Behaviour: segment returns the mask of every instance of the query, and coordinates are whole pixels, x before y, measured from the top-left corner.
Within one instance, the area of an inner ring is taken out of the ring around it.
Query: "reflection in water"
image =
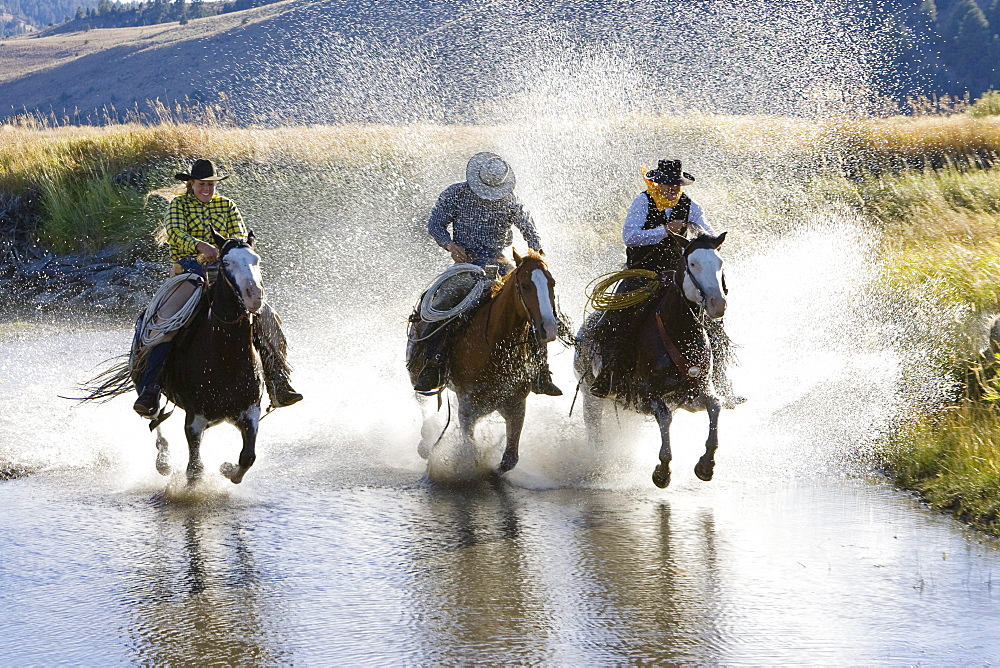
[[[679,529],[672,525],[670,501],[632,504],[623,515],[620,495],[597,492],[585,494],[549,493],[536,497],[505,486],[485,486],[460,490],[431,490],[425,498],[424,519],[413,518],[415,549],[411,552],[414,602],[423,655],[433,662],[457,658],[473,663],[506,662],[567,664],[600,661],[713,661],[712,645],[718,645],[718,591],[724,587],[716,565],[714,521],[711,508],[701,509],[693,524],[683,518]]]
[[[250,537],[253,529],[236,508],[194,506],[158,507],[150,528],[155,532],[150,538],[155,548],[144,551],[134,567],[134,577],[129,577],[125,603],[132,613],[128,633],[138,662],[153,665],[178,665],[195,661],[203,665],[264,665],[287,661],[288,657],[277,647],[270,630],[280,616],[266,605],[253,555]]]
[[[899,493],[854,480],[825,485],[683,484],[675,491],[527,490],[505,485],[446,489],[423,484],[381,486],[283,477],[262,478],[237,492],[216,490],[197,501],[150,502],[148,488],[117,491],[101,487],[101,477],[42,476],[0,484],[0,535],[5,537],[0,569],[0,652],[4,665],[105,664],[179,665],[650,664],[974,664],[1000,655],[1000,612],[991,582],[1000,562],[997,545],[967,539],[948,518],[927,512]]]
[[[538,616],[540,591],[533,590],[521,546],[522,535],[519,511],[510,491],[503,484],[430,489],[425,499],[426,518],[413,518],[415,549],[407,555],[413,562],[413,595],[418,608],[415,619],[424,653],[432,662],[444,660],[455,651],[473,663],[488,662],[504,654],[514,661],[531,657],[534,638],[545,628],[544,620]]]

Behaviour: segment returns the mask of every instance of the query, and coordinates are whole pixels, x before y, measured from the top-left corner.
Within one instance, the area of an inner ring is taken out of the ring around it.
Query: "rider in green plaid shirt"
[[[177,313],[190,296],[202,285],[206,275],[204,264],[209,265],[219,261],[219,249],[205,239],[212,239],[212,229],[223,237],[247,239],[248,231],[235,202],[215,193],[217,182],[228,177],[218,175],[215,165],[209,160],[195,160],[190,173],[177,174],[176,178],[187,183],[186,193],[171,200],[165,225],[175,275],[185,272],[192,274],[192,280],[183,282],[170,298],[157,306],[157,317],[164,321]],[[277,315],[266,301],[254,318],[253,339],[262,363],[264,380],[272,407],[288,406],[302,399],[302,395],[292,389],[289,379],[290,370],[285,359],[286,343]],[[139,396],[133,407],[141,416],[153,419],[160,413],[161,375],[172,344],[172,336],[164,339],[148,351],[146,368],[138,385]]]
[[[202,240],[211,238],[212,228],[221,236],[228,238],[237,238],[246,239],[248,232],[238,208],[232,200],[216,193],[207,203],[200,201],[194,194],[186,193],[171,200],[165,226],[171,253],[171,259],[177,262],[185,258],[193,258],[199,255],[197,247]]]

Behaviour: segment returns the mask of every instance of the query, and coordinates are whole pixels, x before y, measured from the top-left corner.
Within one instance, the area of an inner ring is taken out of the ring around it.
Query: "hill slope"
[[[37,109],[82,120],[108,104],[120,111],[148,100],[224,102],[241,122],[291,122],[457,120],[516,117],[540,113],[585,116],[672,109],[784,113],[841,113],[869,109],[893,93],[898,33],[887,29],[879,12],[845,12],[846,2],[717,1],[673,4],[668,14],[655,2],[571,0],[455,0],[445,3],[428,0],[285,0],[272,5],[188,22],[6,40],[0,51],[0,115]]]

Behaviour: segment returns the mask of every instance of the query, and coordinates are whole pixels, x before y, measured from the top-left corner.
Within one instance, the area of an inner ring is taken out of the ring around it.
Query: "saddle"
[[[434,366],[440,369],[440,386],[447,383],[450,352],[455,341],[468,324],[476,310],[491,297],[489,287],[497,280],[498,268],[494,265],[488,265],[485,269],[471,264],[455,264],[439,275],[421,295],[408,320],[406,367],[414,384],[426,366]]]

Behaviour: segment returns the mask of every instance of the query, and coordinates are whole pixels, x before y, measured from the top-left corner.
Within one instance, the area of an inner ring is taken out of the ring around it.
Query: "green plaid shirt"
[[[220,235],[228,238],[235,237],[246,239],[248,232],[241,215],[235,203],[230,199],[216,194],[209,203],[201,203],[194,195],[185,194],[175,198],[171,201],[165,225],[172,261],[177,261],[184,258],[192,258],[198,255],[196,245],[200,242],[212,243],[212,228]]]

